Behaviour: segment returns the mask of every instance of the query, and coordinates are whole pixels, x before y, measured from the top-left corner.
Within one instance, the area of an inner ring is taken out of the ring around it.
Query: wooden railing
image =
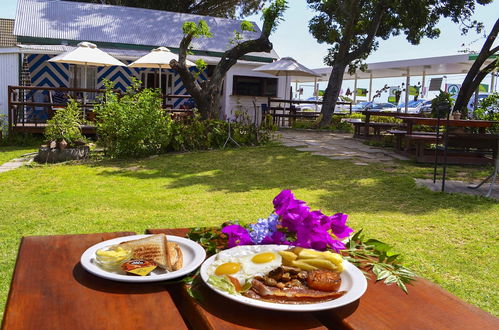
[[[105,92],[105,90],[99,89],[71,88],[60,87],[16,86],[8,86],[8,121],[9,133],[12,133],[13,127],[24,127],[28,126],[32,127],[36,127],[46,123],[53,115],[57,108],[65,107],[67,103],[57,103],[53,101],[54,94],[58,92],[77,101],[82,111],[82,118],[92,121],[93,115],[92,109],[96,103],[97,96]]]
[[[292,126],[296,119],[309,119],[313,120],[319,117],[321,111],[303,111],[295,105],[306,104],[310,104],[323,105],[322,101],[297,100],[269,98],[265,109],[262,109],[262,122],[267,114],[268,115],[272,116],[273,124],[279,126],[279,127]],[[338,101],[336,104],[341,106],[345,104],[348,108],[348,111],[336,112],[335,110],[335,114],[352,114],[352,102],[344,102]]]

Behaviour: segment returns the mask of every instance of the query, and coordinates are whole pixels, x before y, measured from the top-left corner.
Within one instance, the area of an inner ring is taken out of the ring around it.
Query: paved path
[[[36,153],[31,153],[23,155],[19,158],[14,159],[10,161],[0,165],[0,173],[9,171],[20,167],[26,164],[28,164],[32,162],[34,158],[37,153],[35,152]]]
[[[352,134],[348,133],[335,133],[327,131],[297,130],[280,130],[281,137],[280,141],[286,146],[293,147],[301,151],[307,151],[313,154],[327,157],[331,159],[338,160],[344,159],[351,160],[357,165],[366,165],[369,163],[378,162],[383,163],[392,162],[396,159],[404,160],[408,160],[408,158],[385,148],[378,148],[369,146],[362,143],[362,141],[352,138]]]

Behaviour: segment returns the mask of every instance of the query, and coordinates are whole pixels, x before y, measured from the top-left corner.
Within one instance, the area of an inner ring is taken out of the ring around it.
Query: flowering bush
[[[257,224],[250,224],[248,229],[238,224],[232,224],[224,227],[221,232],[228,235],[228,247],[239,245],[266,244],[282,244],[291,245],[320,250],[332,249],[338,252],[345,248],[345,244],[340,240],[349,236],[354,231],[346,225],[347,215],[342,213],[338,213],[331,216],[324,215],[320,210],[311,211],[309,206],[303,201],[296,199],[290,190],[284,190],[274,198],[273,202],[275,210],[267,219],[258,219]]]

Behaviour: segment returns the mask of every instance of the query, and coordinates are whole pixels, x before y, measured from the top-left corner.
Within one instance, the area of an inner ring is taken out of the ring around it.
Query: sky
[[[290,56],[309,68],[316,68],[325,67],[323,59],[327,53],[328,45],[318,43],[308,31],[308,22],[314,16],[314,12],[308,8],[305,0],[289,0],[289,7],[285,13],[282,21],[270,38],[279,56],[284,57]],[[463,49],[462,44],[473,50],[479,50],[484,41],[483,37],[471,31],[465,36],[461,35],[459,26],[449,20],[442,20],[438,25],[441,31],[440,37],[436,39],[424,39],[418,46],[413,46],[406,41],[403,36],[393,37],[385,41],[381,40],[379,48],[367,58],[367,63],[451,55],[459,54],[459,50]],[[493,3],[485,6],[478,5],[473,19],[483,22],[487,32],[491,30],[499,14],[499,1],[493,1]],[[0,0],[0,18],[14,18],[17,0]],[[385,83],[397,85],[405,80],[401,78],[374,82],[373,89],[381,88]],[[261,14],[255,14],[245,19],[256,22],[261,28]],[[457,75],[448,78],[448,83],[459,83],[465,77]],[[359,82],[358,87],[366,88],[368,84],[367,80]],[[353,87],[353,82],[346,82],[344,88]],[[304,88],[306,96],[311,95],[310,88]]]

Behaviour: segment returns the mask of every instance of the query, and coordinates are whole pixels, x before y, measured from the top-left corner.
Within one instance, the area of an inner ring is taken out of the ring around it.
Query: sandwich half
[[[141,259],[150,261],[154,261],[159,267],[164,269],[168,271],[172,271],[172,264],[168,255],[168,244],[167,239],[165,234],[156,234],[148,237],[136,240],[131,241],[127,241],[120,244],[122,247],[130,249],[132,252],[132,257],[136,259]]]

